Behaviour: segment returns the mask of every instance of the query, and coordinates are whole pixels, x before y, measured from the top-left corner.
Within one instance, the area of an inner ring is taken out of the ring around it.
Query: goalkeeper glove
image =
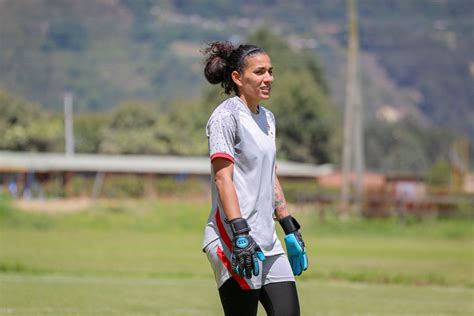
[[[286,235],[284,239],[287,251],[289,261],[294,275],[300,275],[303,271],[307,270],[308,265],[308,261],[304,242],[300,233],[299,230],[301,227],[294,217],[290,215],[279,220],[280,224],[284,231]]]
[[[259,264],[257,260],[264,261],[265,257],[261,249],[249,234],[250,230],[246,220],[242,218],[237,218],[227,222],[230,224],[233,235],[231,261],[232,271],[242,277],[250,279],[252,275],[256,276],[259,275]]]

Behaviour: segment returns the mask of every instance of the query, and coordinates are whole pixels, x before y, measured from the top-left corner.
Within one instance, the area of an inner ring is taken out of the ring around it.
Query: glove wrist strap
[[[279,220],[281,226],[286,235],[290,234],[300,229],[301,228],[300,224],[296,221],[297,220],[290,215],[285,217],[284,217]]]
[[[234,236],[241,234],[248,234],[250,231],[251,230],[246,220],[242,218],[236,218],[227,222],[230,224],[231,229]]]

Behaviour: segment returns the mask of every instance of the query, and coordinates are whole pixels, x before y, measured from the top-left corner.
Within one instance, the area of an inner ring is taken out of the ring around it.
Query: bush
[[[318,195],[321,193],[321,189],[318,185],[315,180],[305,180],[297,179],[299,180],[285,179],[280,179],[280,180],[285,197],[288,203],[296,203],[296,204],[316,201],[318,199]]]
[[[115,198],[120,197],[138,197],[143,196],[144,192],[144,182],[142,176],[134,175],[106,175],[104,179],[102,190],[102,194],[103,196]]]
[[[203,195],[208,194],[209,190],[210,180],[207,178],[202,178],[190,177],[183,175],[171,176],[161,177],[156,180],[155,185],[155,189],[158,195],[167,196],[172,196],[185,197],[190,196]]]

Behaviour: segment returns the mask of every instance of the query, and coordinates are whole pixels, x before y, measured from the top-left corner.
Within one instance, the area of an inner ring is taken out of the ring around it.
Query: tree
[[[210,112],[204,111],[200,102],[192,101],[183,101],[177,100],[172,105],[172,109],[169,115],[169,119],[173,130],[171,144],[171,154],[180,155],[206,155],[208,152],[207,138],[205,132],[205,126],[210,115]]]
[[[158,115],[156,104],[139,101],[130,101],[120,105],[112,114],[110,124],[105,127],[102,133],[102,140],[99,147],[101,152],[113,154],[169,154],[171,150],[171,144],[173,132],[168,115]]]
[[[59,49],[77,51],[81,50],[85,48],[87,44],[87,31],[77,19],[69,18],[65,20],[55,21],[50,24],[47,33],[47,42],[43,45],[43,49],[53,49],[57,48]]]
[[[57,151],[62,150],[63,146],[61,142],[63,133],[63,128],[62,121],[56,116],[48,113],[40,112],[37,105],[29,103],[21,98],[0,90],[0,133],[3,137],[0,137],[0,150],[28,151]]]
[[[308,73],[286,73],[279,76],[277,86],[274,90],[268,105],[276,117],[277,133],[277,147],[281,157],[290,160],[313,163],[325,163],[332,162],[336,153],[334,148],[335,140],[335,122],[337,118],[334,107],[330,103],[328,98]]]
[[[425,178],[428,183],[433,186],[437,186],[447,188],[450,182],[451,168],[450,163],[446,160],[438,160],[432,166],[425,174]]]
[[[453,136],[450,132],[440,129],[419,127],[419,123],[408,118],[395,123],[388,123],[375,121],[370,123],[365,130],[366,148],[366,161],[369,168],[374,170],[404,172],[408,171],[422,173],[432,166],[437,161],[448,160],[448,153]]]
[[[100,145],[102,140],[103,129],[109,124],[110,118],[110,113],[96,113],[90,114],[79,114],[74,117],[74,125],[75,147],[75,151],[79,153],[95,153],[99,152]]]
[[[277,149],[280,158],[303,162],[318,163],[325,163],[334,161],[337,154],[336,142],[336,130],[338,119],[337,110],[329,99],[328,88],[322,69],[314,52],[293,50],[280,38],[264,29],[260,29],[248,39],[248,42],[253,43],[263,48],[271,58],[274,71],[274,88],[270,99],[265,105],[275,114],[277,125]]]

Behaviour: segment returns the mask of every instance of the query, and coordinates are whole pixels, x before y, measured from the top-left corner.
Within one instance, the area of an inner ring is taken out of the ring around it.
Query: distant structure
[[[406,116],[404,112],[390,105],[382,105],[376,112],[376,118],[379,120],[384,121],[390,123],[394,123],[398,122],[404,118]]]
[[[92,198],[100,195],[101,188],[109,176],[117,176],[136,175],[142,178],[147,192],[153,195],[153,182],[165,177],[182,178],[192,177],[201,179],[207,183],[211,171],[209,157],[187,156],[121,155],[87,154],[76,154],[72,156],[68,156],[61,153],[45,153],[0,151],[0,187],[8,188],[13,196],[17,196],[17,192],[23,191],[25,187],[29,187],[35,183],[39,185],[55,179],[61,179],[61,184],[67,197],[72,191],[72,181],[74,177],[95,178],[92,188]],[[313,179],[330,173],[334,170],[331,164],[317,165],[278,160],[278,174],[280,178],[293,179]]]
[[[354,201],[353,206],[353,211],[360,214],[363,197],[364,154],[363,133],[363,107],[362,105],[359,81],[358,58],[359,45],[358,42],[358,22],[357,5],[356,0],[347,0],[347,8],[349,21],[348,32],[348,43],[346,77],[346,94],[344,124],[344,138],[343,149],[342,172],[341,203],[341,215],[346,216],[349,214],[351,202]],[[350,174],[355,174],[355,178],[351,177]]]
[[[450,177],[451,183],[451,191],[454,192],[469,191],[465,189],[469,182],[469,170],[470,172],[469,163],[469,140],[465,138],[461,138],[454,141],[451,147],[449,154],[450,163],[451,167],[451,173]]]
[[[64,125],[65,135],[65,152],[67,156],[73,156],[75,152],[74,132],[73,123],[73,97],[72,93],[68,92],[64,94],[64,121],[65,127]]]

